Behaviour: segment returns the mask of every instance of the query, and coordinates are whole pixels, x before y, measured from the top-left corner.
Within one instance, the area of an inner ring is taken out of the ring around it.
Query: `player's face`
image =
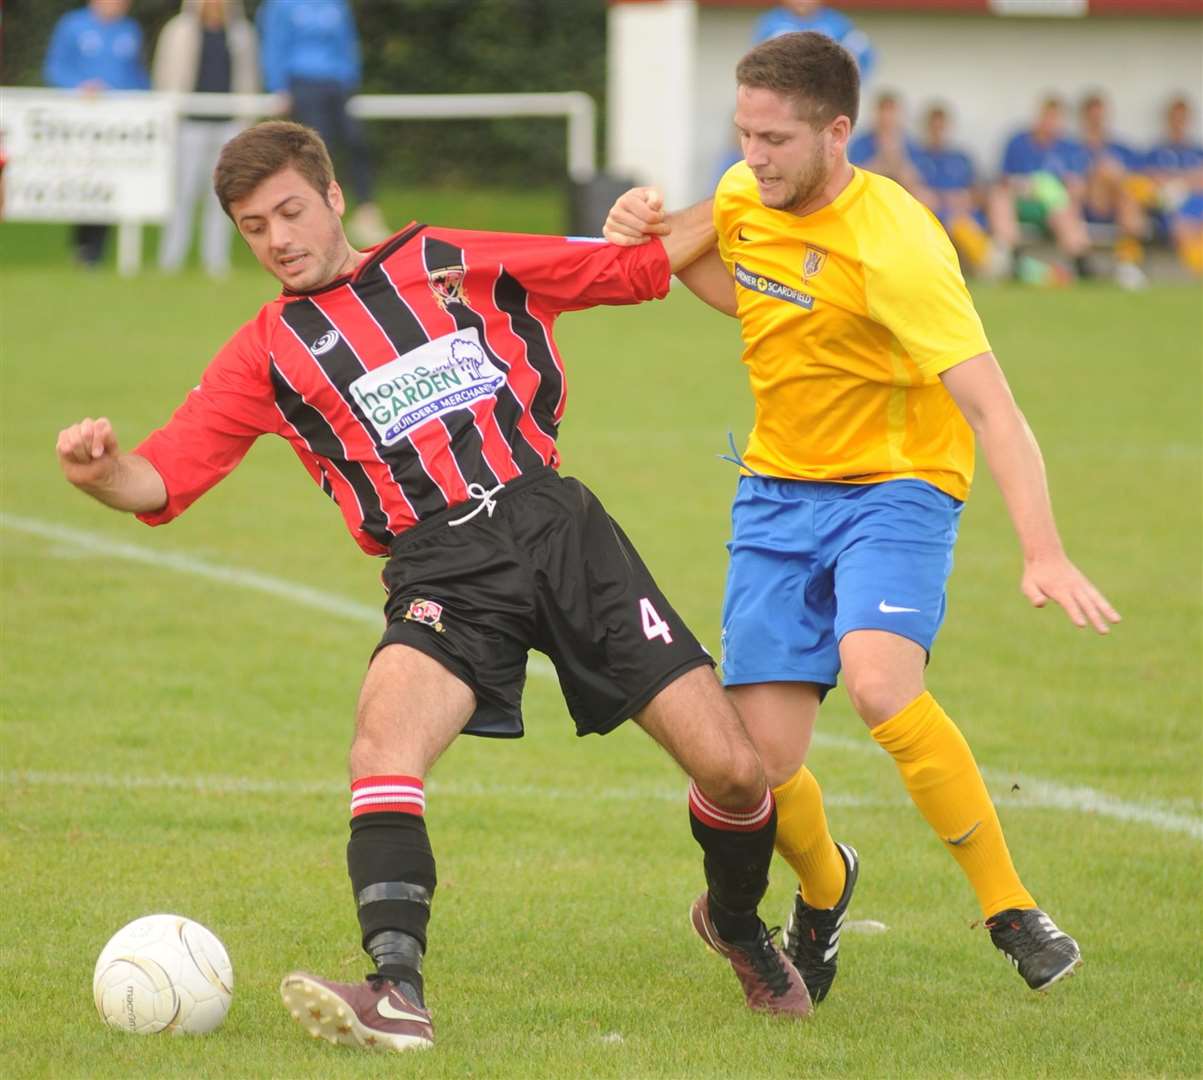
[[[1169,134],[1172,140],[1176,142],[1185,141],[1186,134],[1189,127],[1189,110],[1185,102],[1175,102],[1170,106],[1167,116]]]
[[[90,7],[95,15],[102,21],[113,21],[123,18],[128,14],[131,4],[131,0],[91,0]]]
[[[1064,125],[1064,114],[1060,105],[1055,103],[1047,103],[1042,106],[1038,116],[1035,130],[1038,138],[1047,141],[1057,138],[1061,135]]]
[[[345,205],[339,185],[332,181],[325,198],[294,168],[288,167],[264,180],[247,198],[230,203],[230,212],[241,234],[262,266],[288,288],[295,291],[307,291],[319,288],[354,267],[358,257],[345,238],[341,221]]]
[[[948,130],[948,118],[943,112],[933,111],[927,117],[927,135],[929,144],[935,147],[943,146]]]
[[[821,191],[833,173],[840,150],[833,137],[831,127],[816,131],[809,122],[799,117],[792,101],[770,90],[739,86],[735,119],[745,161],[755,176],[762,204],[773,209],[795,211],[812,201]]]

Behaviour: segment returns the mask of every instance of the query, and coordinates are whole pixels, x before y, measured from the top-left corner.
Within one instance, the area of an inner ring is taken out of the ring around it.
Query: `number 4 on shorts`
[[[639,600],[643,632],[648,639],[662,638],[666,644],[672,644],[672,636],[669,626],[660,616],[648,598],[644,597]]]

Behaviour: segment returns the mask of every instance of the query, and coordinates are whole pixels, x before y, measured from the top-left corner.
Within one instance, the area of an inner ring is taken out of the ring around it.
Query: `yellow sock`
[[[1015,870],[995,810],[970,749],[962,734],[929,692],[925,692],[894,716],[871,731],[874,738],[892,757],[915,804],[959,864],[976,893],[984,918],[1009,908],[1035,908],[1035,901],[1023,886]]]
[[[1143,260],[1144,256],[1143,246],[1139,240],[1133,237],[1121,236],[1115,241],[1114,250],[1116,261],[1130,263],[1139,265]]]
[[[1203,229],[1195,234],[1184,237],[1179,242],[1179,255],[1182,262],[1187,268],[1197,275],[1203,275]]]
[[[971,265],[976,268],[984,266],[990,257],[990,239],[975,219],[967,216],[960,216],[952,222],[949,231],[956,247],[963,252]]]
[[[795,775],[773,790],[777,808],[776,850],[791,866],[799,877],[801,894],[805,902],[814,908],[825,909],[834,907],[843,893],[846,874],[845,864],[829,833],[819,785],[808,769],[803,765]]]

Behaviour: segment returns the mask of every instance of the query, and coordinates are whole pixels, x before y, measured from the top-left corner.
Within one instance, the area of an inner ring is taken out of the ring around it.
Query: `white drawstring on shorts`
[[[459,518],[448,522],[449,526],[457,526],[470,520],[483,510],[491,517],[497,504],[493,497],[505,485],[500,483],[491,489],[485,489],[481,484],[473,482],[468,485],[467,490],[470,499],[480,500],[476,506],[467,514]]]

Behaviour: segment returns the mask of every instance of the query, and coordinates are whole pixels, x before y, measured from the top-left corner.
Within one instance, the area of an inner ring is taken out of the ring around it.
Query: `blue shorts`
[[[963,503],[924,481],[905,479],[865,485],[812,482],[743,475],[732,510],[733,531],[722,628],[724,682],[727,686],[761,682],[802,681],[834,687],[840,667],[838,644],[847,632],[866,629],[884,630],[915,641],[929,652],[946,611],[946,586]]]

